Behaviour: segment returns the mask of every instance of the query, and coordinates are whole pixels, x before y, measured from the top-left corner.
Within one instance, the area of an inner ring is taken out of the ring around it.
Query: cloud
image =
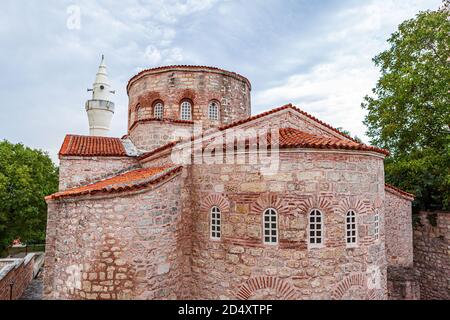
[[[253,82],[253,113],[291,101],[335,126],[341,126],[355,134],[362,136],[365,130],[362,124],[364,114],[359,105],[364,95],[370,92],[378,76],[378,72],[372,64],[371,58],[386,47],[385,40],[401,21],[412,17],[420,10],[437,8],[441,0],[382,1],[332,0],[323,1],[287,0],[246,1],[242,0],[99,0],[27,1],[3,0],[0,15],[0,39],[3,47],[0,53],[0,94],[2,101],[0,108],[0,139],[6,139],[49,151],[53,159],[57,161],[57,152],[66,133],[88,134],[88,123],[83,104],[91,97],[85,90],[92,85],[102,52],[106,55],[109,74],[116,93],[115,97],[116,111],[112,123],[111,136],[121,136],[126,132],[128,99],[125,88],[128,80],[141,69],[164,64],[196,64],[217,66],[241,73]],[[70,15],[67,10],[71,6],[78,6],[80,10],[80,28],[71,29],[66,26]]]

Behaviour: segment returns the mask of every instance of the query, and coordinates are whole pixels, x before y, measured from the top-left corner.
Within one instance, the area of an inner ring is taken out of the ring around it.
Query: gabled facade
[[[130,99],[127,135],[123,139],[67,135],[60,152],[60,191],[46,198],[48,205],[45,293],[48,298],[81,299],[382,299],[388,298],[387,277],[388,265],[407,266],[412,259],[411,229],[403,226],[410,216],[412,195],[384,184],[384,160],[388,151],[361,144],[292,105],[286,105],[256,116],[250,116],[250,83],[246,78],[228,71],[209,67],[172,66],[146,70],[131,79],[127,88]],[[199,123],[205,130],[199,133]],[[397,243],[391,248],[390,241]]]

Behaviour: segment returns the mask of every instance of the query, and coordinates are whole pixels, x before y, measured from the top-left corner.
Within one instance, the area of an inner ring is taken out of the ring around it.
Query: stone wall
[[[102,197],[85,197],[76,201],[67,201],[49,202],[47,233],[47,241],[44,280],[44,294],[46,298],[53,299],[179,299],[189,298],[189,289],[183,280],[191,274],[188,267],[189,257],[189,241],[186,241],[186,224],[182,215],[181,196],[183,181],[179,175],[153,189],[130,193],[121,193],[115,196],[110,195]]]
[[[168,67],[144,72],[139,76],[131,80],[128,87],[129,103],[129,130],[137,120],[153,116],[153,105],[160,100],[164,105],[164,118],[173,119],[180,119],[180,104],[185,98],[192,103],[192,121],[202,121],[205,127],[219,126],[249,117],[251,113],[250,95],[251,87],[247,79],[238,75],[225,71],[201,67],[192,67],[188,68],[178,67]],[[208,104],[214,100],[220,102],[220,121],[212,121],[208,119]]]
[[[412,267],[413,263],[413,254],[412,209],[412,201],[388,191],[386,191],[386,243],[387,261],[390,266],[401,267]]]
[[[307,152],[281,153],[280,169],[274,176],[262,176],[257,165],[197,165],[193,167],[188,181],[192,181],[193,221],[192,265],[193,287],[193,297],[200,299],[251,299],[256,298],[307,299],[387,299],[386,278],[386,260],[384,248],[385,233],[382,226],[379,241],[374,238],[374,212],[378,209],[384,222],[384,174],[382,158],[346,152]],[[307,214],[315,207],[324,213],[325,245],[319,248],[310,248],[307,241],[308,227]],[[271,207],[279,212],[279,242],[276,246],[264,244],[262,234],[262,212]],[[345,215],[350,208],[357,212],[358,230],[358,246],[349,249],[345,242]],[[217,205],[222,211],[222,239],[217,241],[210,239],[210,208]]]
[[[28,254],[25,258],[19,259],[0,259],[0,300],[16,300],[20,298],[29,284],[33,278],[34,258],[34,254]],[[11,283],[12,285],[12,296],[11,293]]]
[[[128,170],[139,165],[136,159],[129,157],[60,157],[59,176],[59,191],[61,191],[72,188],[93,183],[116,174],[124,170]]]
[[[433,299],[450,300],[450,212],[422,212],[414,218],[414,264],[420,283],[421,298],[428,300]]]

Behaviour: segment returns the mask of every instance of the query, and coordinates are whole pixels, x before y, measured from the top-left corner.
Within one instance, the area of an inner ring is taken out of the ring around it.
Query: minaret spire
[[[102,54],[102,58],[92,89],[88,89],[88,91],[92,91],[92,99],[86,102],[86,110],[88,115],[90,131],[90,135],[95,136],[107,136],[109,131],[111,120],[114,113],[114,104],[111,100],[112,96],[115,92],[111,91],[111,87],[108,76],[105,60],[105,56]]]

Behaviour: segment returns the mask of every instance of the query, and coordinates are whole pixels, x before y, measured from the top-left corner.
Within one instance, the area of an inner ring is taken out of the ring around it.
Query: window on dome
[[[188,101],[183,101],[181,104],[181,120],[192,120],[192,107],[190,102]]]
[[[163,119],[164,107],[162,102],[159,102],[154,105],[154,118],[159,119]]]
[[[219,106],[218,102],[214,101],[211,101],[208,108],[208,118],[211,120],[219,120]]]

